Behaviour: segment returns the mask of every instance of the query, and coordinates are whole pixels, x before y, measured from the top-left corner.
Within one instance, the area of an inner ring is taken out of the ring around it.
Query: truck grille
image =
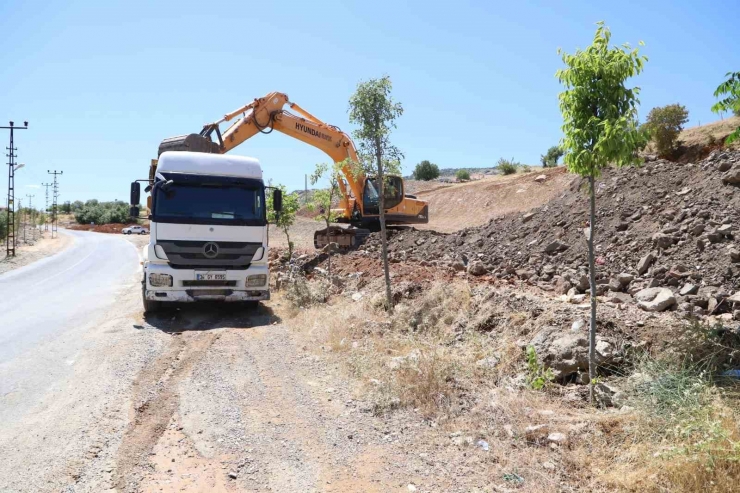
[[[261,243],[216,241],[212,242],[205,241],[157,240],[157,244],[161,246],[168,258],[170,266],[174,268],[216,268],[247,269],[251,263],[254,255],[262,245]]]

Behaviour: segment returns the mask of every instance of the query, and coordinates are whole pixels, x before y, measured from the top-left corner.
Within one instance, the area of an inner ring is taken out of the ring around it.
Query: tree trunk
[[[330,285],[332,281],[331,274],[331,262],[332,250],[331,243],[332,242],[328,241],[329,237],[329,233],[330,223],[328,219],[327,219],[326,223],[327,239],[327,251],[328,257],[327,261],[328,265],[328,274]]]
[[[383,263],[386,292],[386,310],[390,312],[393,308],[389,268],[387,244],[386,225],[385,221],[384,172],[382,160],[381,147],[380,139],[376,139],[376,157],[378,173],[379,211],[379,216],[381,231],[381,254]]]
[[[588,355],[589,365],[589,396],[590,402],[593,406],[594,400],[594,392],[593,383],[596,377],[596,364],[595,357],[596,335],[596,292],[595,269],[594,239],[595,235],[595,182],[593,174],[589,179],[590,207],[589,235],[588,240],[589,277],[590,287],[590,304],[591,309],[589,333],[589,351]]]

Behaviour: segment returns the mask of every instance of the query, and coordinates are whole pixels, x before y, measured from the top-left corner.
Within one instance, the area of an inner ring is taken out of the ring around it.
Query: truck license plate
[[[226,273],[216,273],[206,272],[204,273],[196,273],[196,280],[201,281],[222,281],[226,280]]]

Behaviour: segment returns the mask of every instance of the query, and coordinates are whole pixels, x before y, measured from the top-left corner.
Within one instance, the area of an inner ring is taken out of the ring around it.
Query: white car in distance
[[[138,234],[142,235],[147,234],[150,232],[145,228],[141,226],[135,225],[133,226],[127,227],[122,229],[122,233],[125,234]]]

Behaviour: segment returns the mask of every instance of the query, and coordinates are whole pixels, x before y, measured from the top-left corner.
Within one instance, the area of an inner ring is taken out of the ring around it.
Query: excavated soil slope
[[[608,169],[597,182],[597,213],[595,233],[599,292],[626,291],[627,296],[645,287],[666,286],[676,291],[687,288],[677,300],[677,305],[691,301],[694,305],[685,309],[707,309],[706,298],[713,297],[720,302],[740,285],[740,256],[735,235],[740,217],[740,151],[716,151],[700,163],[680,164],[657,159],[638,168]],[[587,251],[586,234],[590,225],[586,181],[578,179],[573,182],[568,190],[549,202],[524,214],[517,213],[495,218],[483,226],[466,228],[452,234],[410,229],[390,232],[389,245],[391,262],[416,261],[425,267],[449,271],[454,270],[503,278],[518,278],[564,295],[572,287],[581,293],[587,288]],[[379,235],[372,235],[359,251],[350,255],[374,257],[379,248]],[[616,279],[619,274],[626,274],[620,284]],[[704,300],[696,298],[697,289]]]

